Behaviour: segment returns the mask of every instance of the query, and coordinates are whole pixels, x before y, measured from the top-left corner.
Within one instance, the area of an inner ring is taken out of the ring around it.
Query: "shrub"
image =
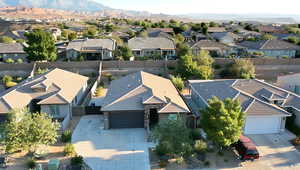
[[[84,61],[86,59],[82,56],[79,56],[75,59],[78,61]]]
[[[177,76],[171,76],[171,80],[175,87],[180,91],[182,91],[184,88],[184,82],[181,77]]]
[[[64,148],[64,152],[65,156],[75,156],[76,154],[75,149],[73,144],[68,143],[68,145],[67,143],[65,147]]]
[[[20,64],[23,63],[23,59],[20,58],[16,60],[16,63]]]
[[[194,146],[195,151],[198,153],[203,152],[207,150],[207,143],[205,141],[201,140],[196,140]]]
[[[11,81],[6,83],[5,82],[5,87],[8,88],[10,88],[16,86],[18,83]]]
[[[160,160],[159,164],[160,168],[165,168],[168,164],[168,162],[164,160]]]
[[[18,82],[20,82],[24,79],[21,77],[17,77],[16,80]]]
[[[176,163],[179,164],[183,164],[185,161],[183,157],[179,157],[177,158],[176,159]]]
[[[161,142],[163,143],[158,144],[156,147],[155,151],[158,156],[162,156],[166,155],[169,151],[169,148],[167,143],[165,142]]]
[[[13,59],[9,58],[5,60],[5,63],[11,64],[15,62]]]
[[[205,161],[204,164],[205,166],[209,167],[210,166],[210,162],[209,161]]]
[[[218,151],[217,154],[220,156],[224,156],[224,153],[222,151]]]
[[[104,88],[101,86],[97,88],[95,94],[96,97],[100,97],[104,95]]]
[[[291,57],[287,56],[283,56],[280,58],[285,59],[289,59]]]
[[[62,142],[67,143],[71,142],[72,134],[73,133],[69,130],[67,130],[63,132],[61,138]]]
[[[296,146],[300,145],[300,138],[298,137],[297,137],[291,141],[294,146]]]
[[[214,66],[214,70],[215,68],[217,70],[222,68],[223,67],[219,64],[215,64]]]
[[[13,79],[11,76],[7,75],[5,75],[2,79],[3,84],[6,84],[7,82],[11,82]]]
[[[37,165],[36,161],[33,159],[31,158],[27,160],[26,164],[29,169],[34,169]]]
[[[79,166],[83,164],[83,157],[78,155],[79,156],[72,157],[71,160],[71,165],[75,166]]]
[[[195,128],[197,129],[193,129],[191,132],[191,133],[193,140],[196,140],[201,139],[201,132],[200,128]]]

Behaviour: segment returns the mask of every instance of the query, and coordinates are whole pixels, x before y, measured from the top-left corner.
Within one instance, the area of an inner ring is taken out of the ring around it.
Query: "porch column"
[[[109,129],[109,113],[108,112],[104,112],[104,128],[105,130]]]

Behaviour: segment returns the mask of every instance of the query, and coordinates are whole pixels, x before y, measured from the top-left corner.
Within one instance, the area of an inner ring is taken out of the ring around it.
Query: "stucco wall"
[[[292,74],[294,75],[284,76],[280,76],[277,78],[277,82],[276,83],[278,86],[290,91],[298,93],[295,91],[295,87],[298,86],[300,87],[300,74]]]
[[[69,104],[67,105],[57,105],[59,108],[59,116],[54,116],[57,118],[61,118],[65,117],[69,114],[71,114],[70,106]],[[52,111],[51,113],[50,105],[41,105],[41,112],[47,113],[51,115]]]

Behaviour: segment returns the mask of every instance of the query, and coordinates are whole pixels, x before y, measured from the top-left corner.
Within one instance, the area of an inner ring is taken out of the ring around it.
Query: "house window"
[[[60,110],[58,105],[49,105],[50,111],[50,115],[54,117],[58,117],[60,114]]]

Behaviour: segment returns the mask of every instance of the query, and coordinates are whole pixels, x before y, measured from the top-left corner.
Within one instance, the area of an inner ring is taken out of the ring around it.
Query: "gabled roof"
[[[134,73],[121,78],[117,80],[112,81],[110,85],[106,96],[103,101],[102,107],[101,111],[110,111],[133,110],[144,110],[144,104],[163,104],[164,106],[161,110],[162,113],[168,112],[181,113],[186,113],[190,111],[178,92],[170,80],[146,72],[140,71],[141,72]]]
[[[213,32],[226,32],[226,28],[224,27],[209,27],[208,30],[208,32],[212,33]]]
[[[245,41],[239,44],[239,45],[250,49],[261,50],[300,50],[300,46],[295,45],[291,43],[281,40],[280,40],[274,39],[276,40],[270,40],[252,41]]]
[[[27,79],[20,83],[16,86],[9,89],[0,94],[0,113],[7,113],[7,111],[12,109],[25,107],[30,104],[31,101],[35,99],[40,100],[39,104],[66,104],[71,103],[80,90],[85,86],[89,78],[84,76],[67,71],[56,68],[43,74]]]
[[[175,49],[176,47],[174,41],[170,39],[162,37],[148,37],[144,38],[140,37],[135,37],[137,38],[133,38],[128,41],[128,45],[132,50],[149,49]]]
[[[229,46],[225,45],[225,44],[210,40],[201,40],[199,41],[192,46],[192,48],[196,48],[210,50],[229,50],[230,48]]]
[[[91,49],[94,50],[106,49],[110,50],[114,50],[115,48],[115,41],[111,39],[77,39],[79,40],[74,40],[69,43],[67,47],[67,50],[72,49],[79,51],[83,51]]]
[[[231,32],[216,32],[211,34],[210,35],[215,39],[220,40],[228,37],[233,39],[235,40],[241,38],[240,36],[235,34]]]
[[[260,80],[255,79],[253,80],[242,80],[239,79],[235,80],[223,80],[205,81],[201,81],[193,80],[189,81],[193,90],[195,90],[206,102],[214,96],[218,97],[223,100],[229,98],[238,99],[241,103],[243,110],[249,115],[255,115],[253,116],[262,115],[276,115],[289,116],[289,113],[282,108],[287,107],[293,107],[300,110],[300,96]],[[279,106],[270,102],[270,100],[282,100],[283,102],[282,106]]]
[[[10,53],[15,54],[13,53],[18,54],[23,54],[27,53],[23,50],[23,45],[20,43],[0,43],[0,54],[3,53],[1,54],[6,54]]]

